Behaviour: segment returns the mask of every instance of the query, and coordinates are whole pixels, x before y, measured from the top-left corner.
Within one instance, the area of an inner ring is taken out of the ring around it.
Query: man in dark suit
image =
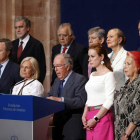
[[[19,71],[20,69],[19,65],[15,63],[10,60],[9,59],[9,58],[12,54],[13,47],[11,41],[8,39],[0,39],[0,93],[10,94],[10,90],[14,84],[22,80],[22,79],[19,74]]]
[[[65,104],[65,110],[54,114],[53,124],[54,126],[52,134],[53,140],[83,140],[85,135],[85,130],[83,129],[82,120],[81,120],[84,107],[85,103],[87,99],[87,95],[85,89],[85,84],[87,81],[85,77],[79,74],[72,71],[73,64],[72,59],[71,59],[69,54],[61,53],[63,54],[58,54],[55,58],[53,64],[53,66],[56,72],[58,78],[56,78],[52,87],[50,91],[51,92],[47,94],[48,98],[54,100],[62,102],[66,103]]]
[[[34,38],[30,35],[29,36],[30,27],[31,29],[31,24],[30,20],[25,17],[19,17],[15,19],[15,24],[16,36],[19,38],[12,42],[14,49],[13,48],[14,53],[10,59],[16,63],[20,64],[22,60],[26,57],[32,56],[33,57],[37,60],[39,64],[40,74],[39,78],[38,80],[42,83],[43,83],[46,73],[46,63],[44,50],[43,46],[41,42]]]
[[[70,23],[64,23],[60,25],[57,32],[58,33],[58,37],[59,41],[60,44],[57,45],[52,48],[52,65],[53,63],[54,58],[57,54],[62,53],[66,53],[70,54],[70,55],[73,60],[73,71],[77,72],[75,73],[83,74],[82,66],[84,54],[88,53],[87,52],[87,47],[83,46],[85,45],[80,44],[73,39],[75,39],[74,34],[72,27]],[[54,70],[53,69],[52,80],[52,85],[56,77],[56,74]]]
[[[99,27],[95,27],[88,30],[88,42],[90,47],[92,44],[98,43],[103,44],[105,43],[106,36],[106,34],[105,30]],[[89,53],[85,54],[83,62],[83,75],[88,79],[91,73],[92,72],[97,70],[95,68],[91,68],[91,67],[88,61],[89,57],[88,58],[88,54]]]

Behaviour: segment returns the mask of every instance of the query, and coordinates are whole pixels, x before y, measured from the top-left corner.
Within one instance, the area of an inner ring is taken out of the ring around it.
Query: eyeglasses
[[[59,68],[57,69],[63,68],[61,67],[68,64],[62,64],[64,65],[60,65],[54,66],[51,68],[55,70],[55,68]]]

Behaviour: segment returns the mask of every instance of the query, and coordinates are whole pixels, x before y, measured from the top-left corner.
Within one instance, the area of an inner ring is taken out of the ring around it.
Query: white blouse
[[[23,88],[24,82],[19,83],[21,84],[16,83],[18,84],[14,86],[13,90],[12,95],[18,95],[22,87],[23,87],[22,91],[22,95],[32,95],[42,97],[44,92],[44,89],[42,84],[37,80],[32,81],[34,80],[32,79],[33,80],[28,80],[26,83],[24,87]]]
[[[118,53],[116,57],[112,63],[112,65],[111,65],[113,69],[114,74],[117,82],[116,89],[118,91],[120,91],[120,89],[125,83],[128,79],[129,78],[125,75],[124,68],[124,64],[127,53],[127,51],[122,47]],[[107,55],[109,56],[108,57],[110,58],[111,57],[111,53]]]
[[[101,76],[95,76],[91,75],[94,73],[91,73],[89,81],[86,83],[85,87],[87,94],[87,103],[86,101],[87,106],[96,106],[101,105],[105,107],[106,109],[110,109],[110,107],[111,107],[113,103],[115,90],[116,86],[116,81],[114,75],[114,73],[113,72],[109,72]]]

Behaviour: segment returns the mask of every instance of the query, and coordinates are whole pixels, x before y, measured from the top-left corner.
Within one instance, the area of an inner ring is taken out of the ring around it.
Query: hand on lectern
[[[46,98],[49,99],[57,101],[62,102],[62,98],[61,97],[57,97],[51,96]]]

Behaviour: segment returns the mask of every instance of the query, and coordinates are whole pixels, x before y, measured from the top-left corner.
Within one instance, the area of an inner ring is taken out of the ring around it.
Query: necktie
[[[22,46],[23,42],[21,40],[20,45],[17,52],[17,57],[18,61],[19,61],[21,54],[23,50]]]
[[[0,65],[0,79],[1,77],[1,71],[2,65]]]
[[[60,82],[59,89],[59,95],[57,96],[61,97],[61,95],[63,88],[63,84],[65,80],[61,80]]]
[[[62,53],[65,53],[65,51],[67,48],[68,47],[64,47],[62,51]]]
[[[90,64],[91,63],[88,63],[88,76],[89,78],[91,73],[92,67]]]

